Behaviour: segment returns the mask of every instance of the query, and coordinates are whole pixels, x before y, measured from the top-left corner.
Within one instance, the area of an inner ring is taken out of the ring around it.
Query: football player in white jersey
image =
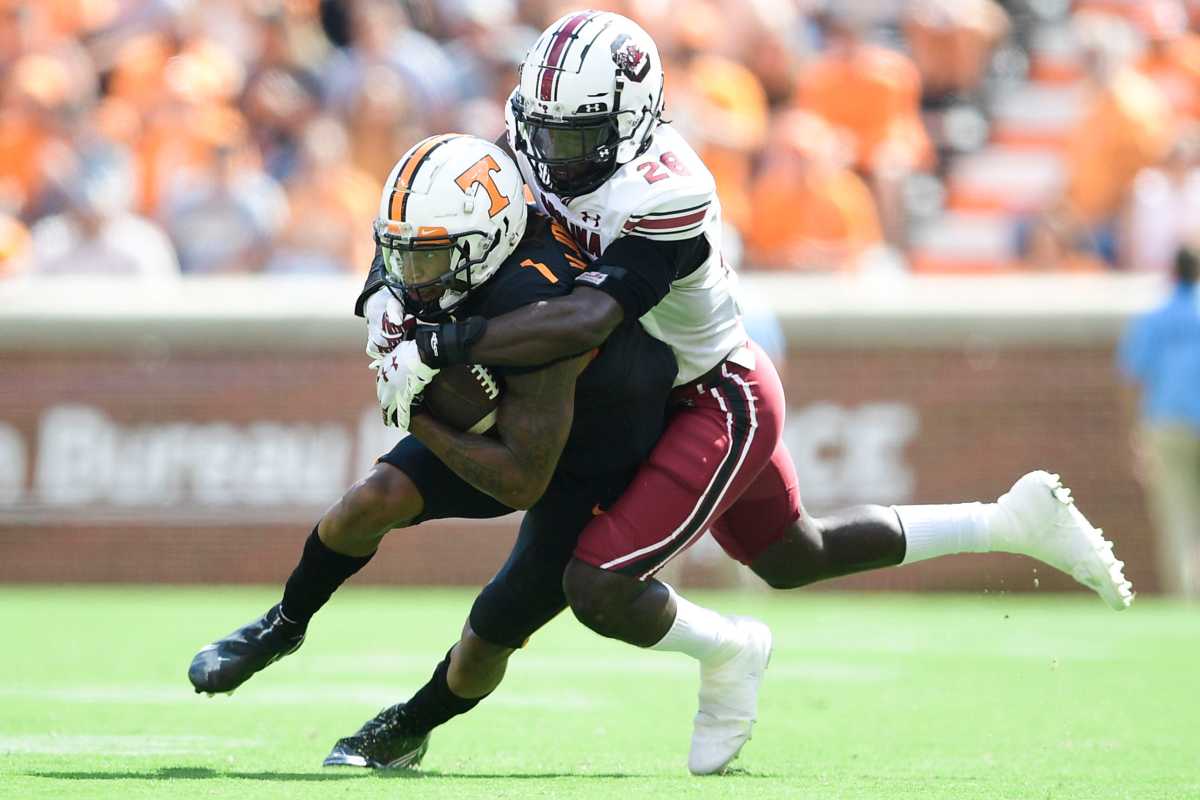
[[[564,590],[577,619],[600,634],[654,649],[687,653],[700,662],[701,690],[689,758],[689,770],[701,775],[724,770],[748,739],[756,714],[758,688],[771,651],[771,633],[759,621],[728,618],[689,602],[652,576],[709,529],[723,548],[775,588],[793,588],[821,579],[958,552],[997,550],[1029,554],[1071,574],[1120,609],[1133,597],[1109,544],[1080,514],[1055,476],[1039,471],[1023,476],[998,503],[892,507],[864,506],[816,519],[802,508],[793,463],[781,441],[785,403],[779,378],[766,355],[745,334],[734,297],[734,281],[720,254],[720,207],[711,175],[689,145],[663,119],[663,71],[655,43],[637,24],[617,14],[590,10],[568,14],[551,25],[527,53],[507,112],[507,140],[539,208],[561,222],[592,261],[579,266],[574,292],[491,319],[467,318],[419,330],[414,340],[398,343],[381,399],[386,414],[406,428],[410,403],[440,367],[461,362],[510,367],[543,364],[599,347],[622,320],[632,317],[674,350],[679,367],[669,426],[628,490],[586,527],[564,576]],[[371,338],[384,336],[373,322]]]

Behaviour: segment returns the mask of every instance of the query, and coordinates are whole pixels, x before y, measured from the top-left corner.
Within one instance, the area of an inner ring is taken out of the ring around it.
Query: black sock
[[[404,714],[410,720],[414,734],[422,735],[441,725],[456,716],[470,711],[486,696],[472,699],[462,698],[453,693],[449,687],[447,677],[450,661],[449,651],[443,661],[439,663],[430,680],[417,691],[405,705]]]
[[[365,566],[373,556],[357,557],[340,554],[327,547],[320,539],[315,527],[305,543],[302,556],[299,563],[286,582],[280,610],[286,619],[306,626],[312,616],[323,606],[342,583]]]

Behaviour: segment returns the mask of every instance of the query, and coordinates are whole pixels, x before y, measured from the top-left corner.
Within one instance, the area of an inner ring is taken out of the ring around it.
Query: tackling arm
[[[625,236],[615,240],[590,269],[576,276],[572,294],[525,306],[487,321],[479,316],[416,333],[416,341],[422,361],[433,368],[458,363],[478,363],[494,366],[534,366],[584,352],[600,345],[625,318],[638,319],[665,298],[674,279],[691,273],[707,259],[710,249],[706,238],[702,235],[687,239],[659,241],[637,236]]]
[[[455,431],[426,414],[415,414],[410,423],[411,432],[462,479],[508,506],[519,509],[529,508],[541,497],[550,481],[572,426],[576,378],[590,361],[590,356],[584,355],[557,363],[532,373],[508,377],[498,411],[497,438]]]
[[[470,359],[475,363],[500,366],[524,366],[544,364],[592,350],[602,344],[624,318],[623,308],[610,296],[597,290],[580,287],[568,295],[533,303],[489,320],[481,337],[469,345]]]

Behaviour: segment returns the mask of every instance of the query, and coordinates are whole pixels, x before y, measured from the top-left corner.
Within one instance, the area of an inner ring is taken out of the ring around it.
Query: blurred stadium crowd
[[[657,40],[667,68],[667,117],[680,127],[712,169],[743,268],[806,271],[990,272],[1012,270],[1168,270],[1176,250],[1200,229],[1200,33],[1200,1],[1148,0],[608,0],[598,5],[636,18]],[[456,130],[493,138],[503,130],[503,106],[526,48],[549,21],[582,3],[537,0],[0,0],[0,275],[82,273],[127,274],[153,278],[235,272],[283,274],[360,273],[369,265],[379,185],[398,155],[427,133]]]

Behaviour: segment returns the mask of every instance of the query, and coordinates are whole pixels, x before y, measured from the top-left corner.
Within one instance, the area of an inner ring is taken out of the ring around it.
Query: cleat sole
[[[324,759],[322,766],[329,767],[343,766],[348,767],[375,769],[416,769],[428,750],[429,741],[427,737],[418,748],[387,763],[382,763],[358,754],[344,753],[331,754]]]
[[[1058,474],[1047,474],[1047,483],[1057,501],[1066,508],[1074,523],[1085,532],[1091,551],[1085,561],[1077,564],[1070,574],[1076,581],[1096,591],[1111,608],[1120,611],[1130,607],[1134,598],[1132,584],[1123,574],[1124,562],[1116,559],[1113,550],[1113,543],[1104,537],[1103,530],[1092,526],[1076,505],[1070,489],[1064,486]]]

